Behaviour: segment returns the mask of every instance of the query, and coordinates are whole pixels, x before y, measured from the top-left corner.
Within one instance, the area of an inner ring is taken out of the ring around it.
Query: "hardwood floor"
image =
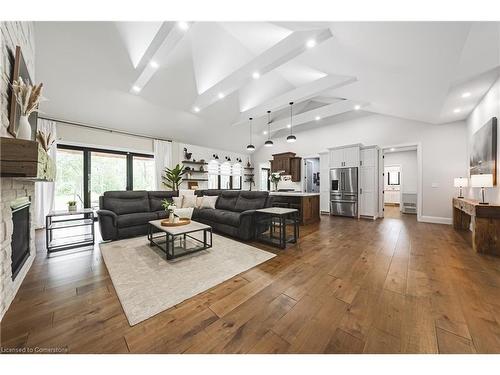
[[[46,257],[41,235],[37,242],[40,250],[15,300],[1,323],[1,346],[6,347],[64,348],[73,353],[410,353],[500,353],[500,259],[473,253],[468,241],[450,226],[418,223],[413,215],[400,215],[397,208],[378,221],[323,217],[320,223],[302,227],[299,243],[282,252],[256,243],[261,248],[276,252],[278,256],[133,327],[129,327],[97,246],[91,251],[83,251]]]

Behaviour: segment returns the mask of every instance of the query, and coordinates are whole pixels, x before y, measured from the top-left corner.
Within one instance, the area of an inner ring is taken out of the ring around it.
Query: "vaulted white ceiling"
[[[350,113],[374,112],[437,124],[464,119],[500,74],[500,23],[470,22],[193,22],[180,26],[174,22],[37,22],[35,31],[36,43],[36,77],[44,83],[46,101],[41,109],[49,116],[230,150],[243,151],[249,138],[248,117],[253,116],[254,143],[258,148],[267,136],[262,133],[267,127],[266,110],[272,110],[272,133],[285,129],[289,122],[288,102],[294,101],[294,124],[303,128],[332,123]],[[315,47],[308,48],[309,41],[315,41]],[[461,98],[468,91],[469,97]]]

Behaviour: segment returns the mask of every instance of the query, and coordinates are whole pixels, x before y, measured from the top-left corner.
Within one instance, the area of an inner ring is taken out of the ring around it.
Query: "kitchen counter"
[[[307,193],[290,191],[292,192],[270,192],[270,194],[273,198],[273,202],[272,204],[274,207],[291,208],[299,210],[299,223],[302,225],[309,224],[320,220],[319,207],[319,193]]]
[[[296,192],[292,192],[294,191],[288,192],[276,192],[274,191],[269,193],[269,194],[275,196],[283,196],[298,197],[302,197],[319,196],[320,194],[321,193],[316,193]]]

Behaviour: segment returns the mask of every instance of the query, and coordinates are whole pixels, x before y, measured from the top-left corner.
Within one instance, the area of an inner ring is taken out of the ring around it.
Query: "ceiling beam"
[[[174,50],[175,47],[186,34],[186,30],[181,29],[176,22],[169,21],[162,24],[140,61],[136,69],[139,73],[137,78],[131,87],[130,92],[137,93],[132,87],[137,87],[142,90],[152,78],[160,66],[165,65],[169,57]],[[152,61],[159,65],[156,66],[151,66]]]
[[[325,118],[356,110],[360,110],[369,104],[365,102],[357,102],[346,99],[335,103],[326,105],[309,111],[294,115],[292,120],[294,127],[310,122],[316,122],[324,120]],[[280,130],[287,128],[290,121],[289,117],[271,123],[272,134]],[[319,116],[321,120],[315,120]]]
[[[277,97],[246,111],[241,113],[239,121],[232,125],[241,125],[247,123],[248,117],[258,118],[266,115],[267,111],[270,110],[274,112],[286,108],[291,101],[298,103],[312,98],[324,91],[330,89],[335,89],[352,83],[358,80],[356,77],[348,76],[328,75],[287,92]]]
[[[220,99],[219,94],[226,96],[238,90],[246,83],[252,80],[252,73],[257,72],[261,76],[284,64],[305,51],[308,48],[306,44],[309,40],[313,40],[318,44],[332,37],[331,29],[319,29],[293,32],[272,47],[268,49],[248,63],[227,76],[210,88],[199,95],[193,105],[193,108],[197,107],[200,111]]]

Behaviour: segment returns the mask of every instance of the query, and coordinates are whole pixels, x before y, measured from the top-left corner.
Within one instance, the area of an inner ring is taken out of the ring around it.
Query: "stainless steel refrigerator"
[[[345,216],[350,217],[358,217],[358,167],[353,167],[351,168],[336,168],[330,170],[330,211],[331,215]]]

